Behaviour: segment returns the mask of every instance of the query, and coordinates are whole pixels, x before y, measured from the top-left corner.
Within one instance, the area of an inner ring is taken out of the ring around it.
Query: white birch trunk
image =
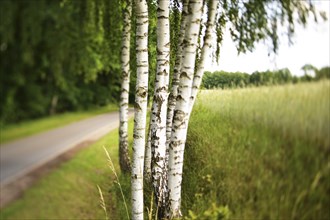
[[[129,61],[130,63],[130,41],[131,21],[132,5],[131,0],[126,0],[127,4],[123,11],[124,26],[123,28],[122,39],[121,58],[122,82],[121,86],[120,107],[120,115],[119,138],[119,154],[120,164],[121,170],[125,172],[130,171],[130,161],[128,151],[128,116],[129,90],[130,68]]]
[[[144,167],[144,176],[145,180],[149,182],[151,179],[151,128],[149,127],[147,143],[146,144],[145,152]]]
[[[135,95],[134,118],[133,150],[132,171],[131,179],[132,187],[132,219],[140,220],[143,219],[144,206],[143,201],[143,172],[144,164],[145,142],[145,138],[147,106],[148,82],[148,8],[146,0],[135,0],[136,14],[136,42],[137,78]]]
[[[204,38],[204,42],[203,45],[199,64],[197,67],[196,73],[195,73],[192,86],[192,91],[191,91],[189,115],[190,116],[192,109],[196,99],[197,93],[201,84],[202,78],[203,78],[205,61],[209,56],[211,52],[212,44],[212,32],[214,28],[217,10],[218,4],[218,0],[211,0],[209,9],[208,14],[208,18],[206,26],[206,30]],[[188,118],[189,121],[189,117]]]
[[[186,46],[183,52],[183,61],[180,74],[180,83],[178,89],[178,94],[174,113],[169,154],[169,178],[168,182],[169,192],[169,200],[171,217],[180,217],[181,193],[182,172],[183,164],[184,148],[186,140],[186,136],[188,124],[187,118],[190,110],[189,103],[191,92],[192,82],[194,74],[196,55],[196,50],[198,42],[198,37],[203,7],[203,0],[194,0],[189,3],[189,18],[187,21],[187,29],[185,35],[185,40]]]
[[[156,31],[157,35],[157,71],[155,81],[155,86],[150,124],[151,132],[151,140],[152,160],[151,164],[152,172],[152,179],[159,219],[165,218],[167,185],[165,157],[166,157],[166,122],[167,110],[168,90],[170,66],[170,40],[169,17],[169,10],[170,0],[158,0],[157,19],[157,27]]]
[[[173,74],[171,91],[169,97],[168,103],[167,122],[166,128],[167,148],[170,142],[172,130],[172,123],[175,106],[176,105],[177,91],[179,84],[179,75],[181,70],[182,60],[183,58],[182,53],[184,45],[183,43],[184,41],[186,27],[188,11],[188,6],[189,0],[183,0],[183,7],[182,14],[180,31],[177,45],[177,51],[174,69]]]

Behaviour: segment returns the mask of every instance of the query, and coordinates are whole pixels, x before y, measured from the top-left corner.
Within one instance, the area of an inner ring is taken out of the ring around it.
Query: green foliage
[[[94,106],[99,106],[116,101],[120,90],[119,72],[120,66],[119,57],[121,20],[119,0],[112,1],[102,0],[65,1],[43,0],[33,1],[5,0],[0,2],[1,23],[0,28],[0,77],[1,97],[0,106],[2,123],[10,123],[43,116],[50,114],[50,109],[55,109],[55,112],[59,112],[84,109]],[[52,104],[53,97],[57,97],[58,101]]]
[[[316,71],[316,79],[330,79],[330,67],[325,67],[321,68],[322,69]]]
[[[200,219],[211,220],[222,220],[229,219],[230,213],[228,206],[222,206],[218,207],[215,203],[212,203],[211,207],[201,214],[196,214],[191,210],[188,211],[188,217],[186,217],[183,219],[190,220],[196,220]]]
[[[294,32],[296,23],[306,25],[308,18],[310,15],[314,16],[314,20],[317,22],[320,17],[326,19],[323,12],[317,12],[312,1],[302,1],[280,0],[275,1],[271,0],[258,1],[252,0],[247,1],[229,0],[225,0],[221,2],[220,7],[221,12],[219,18],[217,33],[217,35],[220,40],[217,42],[221,43],[222,35],[226,25],[228,25],[232,39],[236,42],[238,52],[252,51],[256,42],[265,41],[271,41],[273,52],[277,52],[279,41],[278,37],[280,31],[284,30],[277,28],[281,26],[287,29],[286,35],[287,34],[290,40]],[[221,46],[218,43],[218,49]]]
[[[202,87],[207,89],[216,88],[223,88],[221,89],[236,87],[242,87],[247,86],[250,82],[250,77],[248,74],[244,73],[237,72],[233,73],[230,73],[222,71],[217,71],[213,73],[209,72],[205,72],[202,83]]]
[[[212,73],[210,72],[205,72],[202,83],[202,88],[210,89],[217,88],[225,89],[228,88],[240,88],[254,86],[280,85],[291,83],[305,82],[316,81],[327,78],[330,78],[330,74],[329,67],[325,67],[320,70],[318,70],[314,67],[310,65],[306,65],[302,68],[308,71],[312,71],[315,73],[315,77],[308,73],[300,77],[292,76],[291,72],[287,68],[274,71],[267,71],[261,72],[257,71],[251,74],[236,72],[232,73],[223,71],[216,71]]]

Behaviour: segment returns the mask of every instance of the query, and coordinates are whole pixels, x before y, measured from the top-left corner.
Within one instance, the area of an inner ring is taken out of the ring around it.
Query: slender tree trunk
[[[208,18],[206,26],[206,31],[204,37],[204,41],[201,54],[200,61],[197,67],[196,74],[195,72],[193,83],[189,106],[190,104],[189,115],[190,116],[192,109],[196,99],[197,93],[201,84],[202,78],[203,78],[205,61],[209,56],[211,51],[212,45],[212,32],[215,24],[216,14],[217,14],[218,0],[211,0],[210,3],[208,14]],[[189,117],[188,118],[189,121]]]
[[[58,101],[58,95],[54,95],[52,98],[50,111],[49,112],[50,115],[52,115],[56,114],[56,109]]]
[[[131,24],[132,4],[131,0],[126,0],[126,6],[123,10],[123,14],[124,24],[122,36],[121,62],[122,78],[121,90],[120,105],[120,116],[119,139],[119,153],[120,167],[122,171],[126,172],[130,171],[130,160],[128,152],[128,116],[129,90],[130,68],[129,61],[130,63],[130,38]]]
[[[146,119],[147,109],[148,80],[148,12],[148,8],[146,0],[135,0],[136,14],[136,43],[137,75],[135,103],[134,108],[135,112],[134,119],[133,150],[132,173],[131,177],[132,191],[132,219],[136,219],[138,220],[143,219],[144,206],[143,201],[143,172],[144,164],[145,142]]]
[[[151,129],[149,125],[148,135],[148,139],[147,140],[145,152],[144,167],[144,177],[146,181],[150,182],[151,178]]]
[[[179,84],[179,75],[181,70],[182,60],[183,59],[182,52],[184,45],[184,40],[186,27],[188,11],[188,6],[189,0],[183,0],[183,8],[181,20],[181,24],[179,36],[177,46],[178,44],[178,46],[173,74],[171,91],[169,97],[168,104],[166,132],[167,144],[167,148],[170,142],[172,130],[172,123],[176,101],[177,95],[177,91]]]
[[[165,163],[166,149],[166,122],[167,110],[168,90],[170,66],[170,40],[169,17],[169,8],[170,0],[158,0],[157,19],[157,27],[156,31],[157,35],[157,71],[155,81],[155,87],[150,125],[151,133],[151,144],[152,160],[151,164],[152,172],[152,179],[159,219],[165,218],[166,208],[167,179],[166,176],[167,171]]]
[[[196,55],[196,50],[198,42],[198,37],[203,7],[203,0],[194,0],[189,3],[189,18],[187,22],[187,29],[185,35],[186,48],[184,48],[183,55],[184,56],[180,74],[180,84],[178,88],[178,94],[175,107],[173,121],[171,139],[169,153],[169,181],[168,179],[170,209],[171,217],[180,217],[181,193],[182,171],[183,165],[184,147],[185,145],[188,122],[187,118],[190,110],[189,103],[191,92],[192,82],[194,74]]]

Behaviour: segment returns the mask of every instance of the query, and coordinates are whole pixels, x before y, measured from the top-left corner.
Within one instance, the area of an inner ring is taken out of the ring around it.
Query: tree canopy
[[[104,0],[91,1],[87,0],[77,1],[69,1],[41,0],[35,1],[5,0],[0,2],[0,14],[1,18],[0,33],[1,44],[0,57],[1,63],[0,67],[1,87],[1,119],[3,123],[17,121],[49,114],[51,108],[57,112],[87,108],[93,105],[104,105],[118,99],[120,78],[118,74],[120,66],[119,59],[121,18],[119,0],[110,1]]]

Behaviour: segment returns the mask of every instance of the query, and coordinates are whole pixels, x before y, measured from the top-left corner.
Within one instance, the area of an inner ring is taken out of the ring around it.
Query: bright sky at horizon
[[[275,69],[289,68],[293,75],[303,75],[302,66],[306,64],[311,64],[317,68],[321,68],[326,66],[330,66],[330,17],[330,0],[320,0],[315,2],[317,9],[325,11],[328,19],[327,21],[320,20],[319,23],[315,23],[312,18],[305,28],[300,25],[296,25],[295,34],[292,39],[293,45],[288,46],[288,36],[280,36],[280,43],[278,52],[275,56],[273,52],[269,57],[269,47],[261,43],[257,44],[254,51],[238,55],[235,45],[230,38],[229,33],[225,33],[225,37],[221,48],[219,64],[208,62],[205,68],[208,71],[225,70],[223,71],[234,72],[238,71],[252,74],[254,71],[277,70]]]

